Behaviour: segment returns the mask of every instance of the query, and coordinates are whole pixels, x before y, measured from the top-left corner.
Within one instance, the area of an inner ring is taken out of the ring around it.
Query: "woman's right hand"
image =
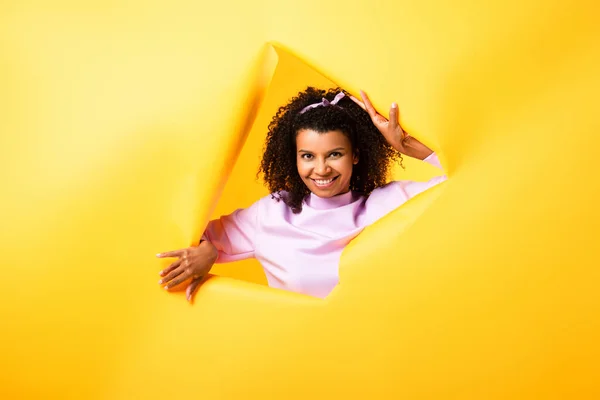
[[[362,101],[353,96],[350,96],[351,99],[368,113],[373,123],[382,134],[390,145],[400,153],[421,160],[423,160],[433,153],[432,150],[415,138],[409,135],[402,127],[399,121],[399,112],[397,103],[392,103],[389,114],[389,120],[377,112],[366,93],[360,90]]]
[[[186,290],[186,298],[190,303],[196,289],[202,280],[209,272],[218,257],[218,252],[214,245],[208,241],[203,241],[197,246],[157,254],[157,258],[162,258],[177,257],[177,259],[168,267],[160,272],[161,278],[159,284],[165,284],[164,289],[168,290],[190,278],[192,279]]]

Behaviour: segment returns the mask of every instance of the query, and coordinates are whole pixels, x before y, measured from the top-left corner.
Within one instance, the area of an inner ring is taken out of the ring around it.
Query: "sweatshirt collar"
[[[312,193],[308,196],[305,201],[308,206],[314,209],[332,209],[348,205],[353,202],[353,194],[351,190],[347,192],[333,197],[327,198],[322,198]]]

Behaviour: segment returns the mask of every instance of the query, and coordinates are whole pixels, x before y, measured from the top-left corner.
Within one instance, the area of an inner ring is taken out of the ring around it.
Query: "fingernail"
[[[161,278],[158,282],[158,284],[162,284],[163,282],[163,281]]]
[[[156,256],[156,257],[160,257],[161,255],[161,253],[157,253]]]
[[[169,288],[168,284],[167,286],[164,287],[165,290],[168,290]]]
[[[391,106],[392,108],[396,108],[397,107],[397,103],[393,102]]]

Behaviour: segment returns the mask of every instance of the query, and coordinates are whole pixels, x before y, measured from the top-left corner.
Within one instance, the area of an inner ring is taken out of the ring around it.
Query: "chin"
[[[334,197],[342,193],[343,192],[338,189],[330,190],[322,189],[313,186],[312,190],[311,190],[313,194],[317,195],[318,197],[325,198],[329,198]]]
[[[330,192],[316,190],[312,192],[312,193],[322,198],[328,198],[333,197],[338,193],[333,194]]]

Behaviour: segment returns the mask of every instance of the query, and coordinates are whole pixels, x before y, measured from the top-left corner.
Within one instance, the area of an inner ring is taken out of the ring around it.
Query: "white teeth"
[[[318,185],[326,185],[332,182],[333,180],[334,179],[331,179],[327,180],[314,180],[317,184]]]

